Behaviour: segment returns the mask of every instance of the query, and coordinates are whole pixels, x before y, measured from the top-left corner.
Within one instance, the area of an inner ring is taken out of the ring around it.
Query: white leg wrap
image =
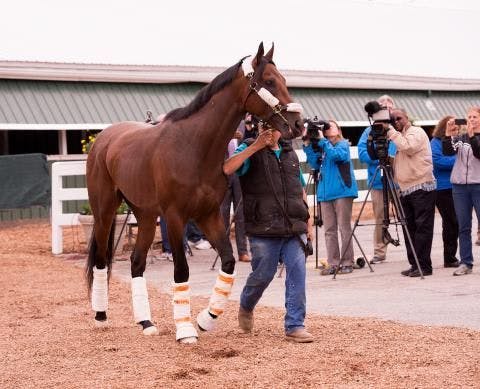
[[[191,321],[190,296],[190,290],[188,281],[183,283],[173,283],[173,311],[176,328],[176,340],[179,341],[185,340],[184,343],[194,343],[198,337],[198,334]]]
[[[132,298],[133,310],[135,323],[147,320],[151,321],[151,315],[147,289],[145,277],[134,277],[131,282]]]
[[[92,310],[96,312],[106,312],[108,308],[108,270],[106,266],[104,269],[97,269],[95,266],[93,269],[93,280],[91,292],[91,300]]]
[[[227,302],[232,290],[235,274],[227,274],[220,270],[213,289],[208,308],[201,311],[197,317],[197,322],[200,328],[206,331],[209,331],[214,329],[216,325],[216,318],[212,317],[212,315],[218,317],[223,313]]]

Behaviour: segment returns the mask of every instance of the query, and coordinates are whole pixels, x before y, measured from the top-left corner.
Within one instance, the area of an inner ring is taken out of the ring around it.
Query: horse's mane
[[[171,111],[166,115],[164,120],[178,121],[179,120],[184,119],[197,112],[210,100],[213,95],[222,89],[234,79],[241,65],[246,57],[244,57],[237,63],[215,77],[210,83],[206,85],[199,91],[195,97],[187,106],[175,109]]]

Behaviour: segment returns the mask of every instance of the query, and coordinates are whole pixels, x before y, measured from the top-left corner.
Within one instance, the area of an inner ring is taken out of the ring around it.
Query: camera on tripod
[[[376,101],[371,101],[366,104],[364,108],[368,115],[369,120],[371,124],[371,130],[367,142],[367,151],[371,159],[376,160],[376,159],[385,160],[388,158],[388,139],[387,137],[388,125],[393,124],[388,108],[382,106]]]
[[[322,150],[318,144],[321,138],[320,131],[326,131],[330,128],[330,124],[326,121],[319,119],[316,115],[312,118],[308,118],[304,120],[304,126],[306,129],[306,134],[302,138],[303,141],[310,141],[313,151],[318,152]]]

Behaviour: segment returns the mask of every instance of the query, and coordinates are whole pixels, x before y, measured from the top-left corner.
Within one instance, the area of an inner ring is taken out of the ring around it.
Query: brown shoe
[[[253,311],[251,312],[245,310],[240,306],[238,314],[239,328],[245,333],[249,333],[252,331],[254,322],[253,313]]]
[[[241,254],[239,257],[239,262],[251,262],[251,259],[248,254]]]
[[[305,328],[299,328],[287,334],[286,335],[286,340],[289,341],[299,343],[309,343],[314,341],[314,337],[310,333],[305,330]]]

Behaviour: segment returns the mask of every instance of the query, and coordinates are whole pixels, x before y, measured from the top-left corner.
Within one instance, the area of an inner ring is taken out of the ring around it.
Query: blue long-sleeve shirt
[[[433,172],[435,177],[437,181],[437,190],[451,189],[452,187],[450,180],[451,173],[456,159],[456,155],[448,156],[443,153],[442,148],[442,139],[433,137],[431,141],[432,156],[433,164]]]
[[[351,197],[355,198],[358,197],[358,189],[350,156],[349,143],[345,140],[341,140],[334,145],[324,137],[319,142],[319,146],[322,150],[318,152],[313,151],[311,144],[302,148],[306,154],[308,163],[312,169],[319,170],[320,174],[320,178],[317,189],[317,201],[331,201],[340,198]],[[350,187],[345,183],[341,175],[338,165],[342,163],[348,163],[350,172],[351,182]],[[322,162],[320,165],[317,157],[322,156]]]

